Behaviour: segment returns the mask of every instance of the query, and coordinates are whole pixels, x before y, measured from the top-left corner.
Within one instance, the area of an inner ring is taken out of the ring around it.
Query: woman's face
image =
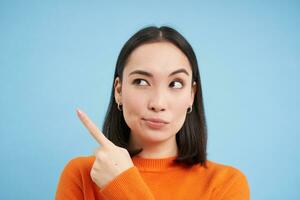
[[[185,120],[187,112],[187,108],[193,104],[194,96],[196,89],[196,85],[191,85],[192,77],[192,72],[191,67],[187,58],[181,50],[171,43],[167,42],[154,42],[156,43],[144,44],[135,49],[130,55],[123,72],[123,79],[121,84],[118,77],[115,81],[115,101],[121,103],[125,120],[128,126],[131,130],[131,138],[137,147],[143,147],[160,143],[169,143],[176,144],[176,134],[182,126]],[[152,120],[162,120],[166,123],[156,123]]]

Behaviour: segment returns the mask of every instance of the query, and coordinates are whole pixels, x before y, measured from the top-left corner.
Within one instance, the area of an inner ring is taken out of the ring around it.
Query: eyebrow
[[[150,77],[154,77],[152,76],[154,75],[146,71],[140,70],[134,70],[136,71],[132,71],[129,75],[129,76],[134,74],[138,74],[143,75]],[[171,73],[170,73],[168,77],[169,77],[176,74],[181,73],[183,73],[187,75],[188,77],[189,75],[189,74],[185,69],[181,68],[182,69],[179,69]]]

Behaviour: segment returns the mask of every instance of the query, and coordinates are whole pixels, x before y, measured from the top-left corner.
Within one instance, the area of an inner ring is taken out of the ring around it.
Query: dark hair
[[[123,71],[129,56],[134,49],[146,43],[161,42],[169,42],[177,46],[187,57],[190,63],[192,70],[192,83],[196,82],[197,89],[191,113],[187,114],[185,121],[183,125],[176,135],[176,141],[178,148],[178,155],[174,162],[179,163],[186,164],[187,166],[191,166],[195,164],[200,164],[205,166],[207,142],[207,132],[205,116],[202,95],[201,83],[200,78],[196,56],[191,46],[182,35],[171,27],[163,26],[159,28],[154,26],[149,26],[138,31],[127,41],[121,50],[117,60],[114,76],[114,80],[119,77],[122,82]],[[117,104],[114,97],[114,81],[113,82],[110,101],[102,129],[106,137],[116,145],[127,149],[132,157],[139,153],[144,149],[132,150],[128,149],[128,145],[130,130],[126,123],[122,113],[117,108]]]

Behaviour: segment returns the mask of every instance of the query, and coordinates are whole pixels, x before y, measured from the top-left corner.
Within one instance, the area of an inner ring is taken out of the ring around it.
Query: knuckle
[[[98,148],[94,149],[93,153],[94,151],[94,155],[96,155],[100,150],[99,146]]]
[[[104,152],[103,151],[99,151],[98,153],[97,151],[96,158],[98,161],[104,161],[108,159],[108,155]]]
[[[95,152],[95,156],[98,158],[100,158],[104,156],[104,152],[100,150],[98,150]]]
[[[124,154],[129,154],[127,149],[123,148],[120,148],[120,151]]]

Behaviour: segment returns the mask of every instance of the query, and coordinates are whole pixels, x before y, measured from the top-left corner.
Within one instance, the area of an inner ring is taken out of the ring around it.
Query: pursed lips
[[[161,123],[168,124],[168,122],[162,119],[158,118],[141,118],[144,120],[149,121],[155,123]]]

